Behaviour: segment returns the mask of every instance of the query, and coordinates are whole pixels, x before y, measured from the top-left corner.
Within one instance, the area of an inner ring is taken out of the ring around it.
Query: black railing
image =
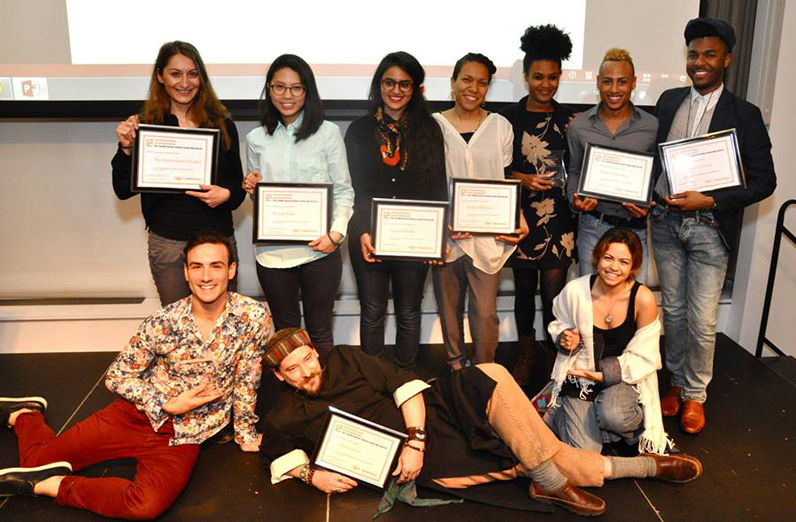
[[[765,336],[767,328],[776,274],[782,237],[785,236],[796,246],[796,237],[784,224],[785,213],[789,207],[796,204],[796,199],[792,199],[784,203],[780,208],[778,215],[772,254],[761,321],[755,356],[759,358],[762,354],[764,343],[770,349],[780,356],[787,355]]]

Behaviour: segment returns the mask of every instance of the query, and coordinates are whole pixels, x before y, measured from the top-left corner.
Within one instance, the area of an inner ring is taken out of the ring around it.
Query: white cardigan
[[[622,353],[618,358],[623,382],[633,386],[639,394],[639,401],[642,407],[644,419],[644,430],[639,441],[639,452],[664,454],[674,443],[668,437],[663,426],[656,372],[662,367],[659,341],[661,329],[660,322],[657,317],[652,323],[638,330]],[[590,283],[590,275],[585,275],[568,283],[559,295],[553,301],[553,312],[556,318],[547,329],[555,341],[565,329],[578,328],[583,345],[581,349],[572,354],[558,353],[552,373],[554,385],[550,407],[555,408],[558,395],[570,369],[595,370],[593,336],[593,312]]]

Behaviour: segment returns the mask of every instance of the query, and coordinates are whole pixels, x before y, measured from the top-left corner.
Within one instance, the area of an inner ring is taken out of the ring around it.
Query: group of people
[[[186,42],[169,42],[160,49],[143,112],[118,125],[119,148],[112,161],[114,189],[119,198],[130,198],[131,148],[139,122],[221,130],[217,184],[181,194],[141,194],[141,205],[149,236],[149,264],[164,308],[145,321],[109,370],[105,384],[122,397],[58,437],[44,423],[45,400],[39,396],[0,399],[1,424],[13,426],[20,441],[20,467],[0,471],[0,494],[51,495],[57,502],[120,518],[154,518],[172,503],[183,489],[198,456],[199,445],[233,422],[235,440],[244,451],[260,451],[275,483],[293,477],[328,493],[348,491],[357,483],[346,476],[314,468],[308,460],[329,405],[408,433],[395,474],[400,484],[412,481],[453,491],[495,480],[531,476],[530,497],[585,515],[601,514],[606,503],[579,487],[598,486],[609,478],[650,477],[685,483],[701,475],[700,461],[684,454],[667,455],[672,443],[663,428],[662,415],[678,415],[684,432],[697,433],[706,426],[703,406],[711,376],[718,302],[743,208],[772,194],[776,183],[768,136],[758,109],[725,89],[722,76],[732,61],[735,31],[723,21],[699,17],[686,25],[687,71],[693,85],[663,93],[652,116],[631,103],[636,71],[628,51],[612,48],[605,55],[597,76],[600,104],[579,116],[553,99],[573,44],[556,26],[530,26],[521,39],[528,95],[498,115],[483,106],[496,66],[483,54],[469,53],[456,62],[451,79],[452,109],[432,114],[423,95],[424,68],[406,52],[388,53],[377,67],[370,89],[371,110],[349,126],[344,140],[338,127],[326,120],[311,67],[297,55],[281,55],[270,65],[262,94],[261,125],[247,135],[247,173],[244,177],[235,125],[215,95],[198,51]],[[695,191],[671,194],[660,167],[651,208],[581,197],[576,191],[586,143],[652,152],[658,143],[732,128],[737,132],[747,186],[703,194]],[[509,235],[450,234],[444,263],[376,259],[370,228],[372,198],[447,200],[451,178],[519,179],[522,185],[520,227]],[[268,305],[234,293],[238,259],[231,214],[260,181],[333,183],[330,231],[305,245],[255,247],[257,273]],[[451,373],[428,386],[411,374],[419,346],[421,301],[429,264]],[[343,269],[339,248],[346,238],[359,290],[361,348],[335,347],[332,332],[333,304]],[[493,361],[499,338],[496,305],[500,271],[508,263],[513,268],[520,357],[512,375]],[[662,290],[666,362],[673,384],[661,401],[658,390],[661,327],[654,295],[645,285],[650,238]],[[138,459],[136,480],[83,478],[71,473],[92,463],[124,456]],[[256,433],[255,407],[262,360],[285,386]],[[540,368],[553,383],[550,407],[542,419],[521,388]],[[385,361],[384,321],[391,292],[397,321],[394,361]],[[602,444],[620,439],[639,446],[638,458],[602,457]],[[536,289],[540,286],[547,343],[537,343],[534,323]],[[464,344],[464,304],[468,293],[468,319],[475,349],[471,360]],[[565,187],[554,183],[552,170],[561,158],[570,173]],[[567,284],[567,270],[576,258],[581,276]]]

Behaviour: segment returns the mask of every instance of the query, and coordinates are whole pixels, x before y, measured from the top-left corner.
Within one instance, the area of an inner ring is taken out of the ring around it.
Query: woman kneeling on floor
[[[654,295],[649,289],[635,280],[634,275],[642,263],[642,246],[636,234],[626,228],[613,228],[603,235],[593,250],[592,261],[595,273],[572,280],[554,300],[553,311],[556,318],[549,326],[549,332],[559,349],[552,375],[555,383],[550,408],[544,419],[560,439],[571,446],[600,452],[604,443],[624,440],[629,444],[638,443],[640,452],[664,454],[671,443],[664,430],[661,413],[656,372],[661,368],[659,339],[661,329]]]

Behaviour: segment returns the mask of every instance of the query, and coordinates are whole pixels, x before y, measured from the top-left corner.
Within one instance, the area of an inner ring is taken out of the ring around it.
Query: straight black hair
[[[392,67],[397,67],[404,71],[411,78],[413,85],[412,95],[405,111],[407,122],[406,149],[411,155],[408,161],[420,172],[420,178],[425,185],[434,185],[436,172],[444,171],[444,143],[440,126],[432,116],[430,109],[421,89],[425,78],[425,71],[417,59],[409,53],[400,51],[388,54],[380,62],[372,79],[369,96],[371,107],[371,113],[375,114],[378,108],[384,106],[381,91],[381,81],[386,71]]]
[[[305,90],[305,99],[303,109],[303,120],[301,126],[295,136],[296,142],[309,138],[320,128],[325,116],[323,104],[319,94],[313,72],[307,62],[298,56],[290,54],[283,54],[275,59],[271,64],[267,72],[265,85],[261,94],[260,123],[267,131],[272,136],[279,122],[284,122],[281,115],[274,105],[271,98],[270,85],[275,73],[284,68],[289,68],[297,73]]]

